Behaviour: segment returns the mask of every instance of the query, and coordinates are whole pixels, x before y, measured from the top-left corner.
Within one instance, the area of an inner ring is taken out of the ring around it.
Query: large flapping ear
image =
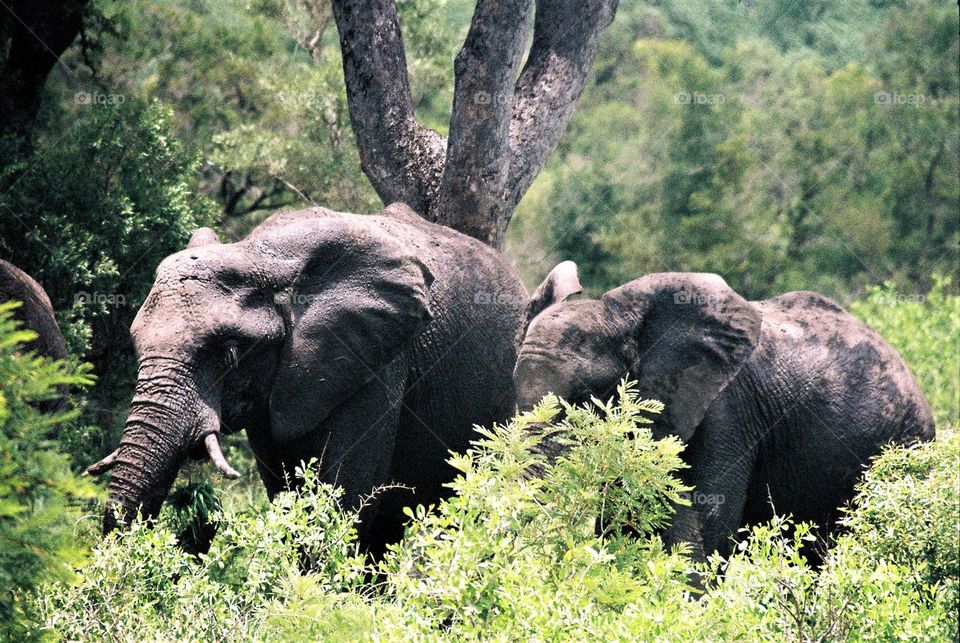
[[[288,317],[287,335],[281,354],[270,398],[270,411],[273,435],[281,442],[304,436],[326,418],[332,410],[376,376],[376,372],[395,358],[429,318],[428,291],[433,278],[428,268],[415,258],[411,250],[376,226],[319,219],[299,224],[295,248],[306,255],[290,290],[276,294],[276,301]]]
[[[211,228],[205,227],[201,227],[194,231],[188,243],[187,248],[194,248],[211,245],[216,245],[220,244],[220,240],[216,233]]]
[[[718,275],[698,273],[660,273],[646,276],[608,292],[602,300],[616,319],[624,320],[636,351],[630,374],[637,379],[641,396],[662,400],[666,406],[662,420],[667,430],[688,442],[713,401],[742,368],[759,342],[762,315],[755,306],[738,295]]]
[[[558,264],[548,275],[531,296],[527,309],[526,321],[527,325],[544,310],[552,305],[563,301],[570,296],[582,292],[582,288],[578,276],[577,265],[572,261],[565,261]]]

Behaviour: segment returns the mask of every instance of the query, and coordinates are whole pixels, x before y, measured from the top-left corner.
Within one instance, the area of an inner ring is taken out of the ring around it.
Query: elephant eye
[[[233,340],[225,342],[225,350],[224,361],[226,366],[231,369],[236,368],[239,363],[239,343]]]

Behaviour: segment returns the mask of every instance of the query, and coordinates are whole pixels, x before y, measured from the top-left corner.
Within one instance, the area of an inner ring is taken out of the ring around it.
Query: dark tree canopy
[[[333,0],[334,15],[339,31],[350,114],[358,145],[362,168],[384,203],[403,201],[425,216],[499,248],[514,208],[543,166],[569,120],[582,91],[604,29],[611,23],[617,7],[617,0],[537,0],[534,14],[534,0],[481,0],[477,2],[467,38],[455,62],[455,88],[449,138],[419,124],[414,115],[404,49],[395,3],[391,0]],[[526,50],[531,22],[533,26],[532,45]]]

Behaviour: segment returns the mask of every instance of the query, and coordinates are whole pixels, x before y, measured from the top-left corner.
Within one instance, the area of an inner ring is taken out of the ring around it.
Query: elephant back
[[[22,270],[10,263],[0,259],[0,303],[13,300],[22,302],[22,306],[14,311],[15,318],[22,323],[23,327],[38,333],[38,338],[28,347],[39,354],[52,359],[66,359],[68,355],[63,337],[55,318],[53,308],[48,296],[39,283]]]

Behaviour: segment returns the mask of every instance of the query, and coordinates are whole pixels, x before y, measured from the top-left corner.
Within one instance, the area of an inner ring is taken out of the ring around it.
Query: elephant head
[[[736,294],[718,275],[695,273],[654,273],[607,292],[600,300],[563,300],[581,290],[574,263],[567,261],[557,266],[537,290],[530,303],[528,326],[514,373],[520,409],[531,408],[549,391],[573,403],[587,402],[591,396],[606,398],[624,376],[637,381],[640,395],[664,401],[666,407],[657,427],[688,441],[715,398],[738,373],[757,345],[762,317],[756,307]]]
[[[275,215],[240,242],[222,245],[210,229],[197,230],[186,249],[165,259],[157,269],[155,282],[130,329],[139,363],[138,378],[127,421],[117,451],[88,469],[93,474],[112,468],[105,532],[116,526],[116,508],[126,521],[140,513],[148,518],[156,515],[186,457],[207,454],[222,475],[237,477],[218,446],[221,432],[242,427],[225,427],[224,396],[242,400],[250,414],[266,418],[271,441],[289,442],[317,429],[332,410],[370,379],[369,372],[393,359],[429,318],[428,293],[432,278],[429,270],[380,223],[367,223],[362,217],[319,211]]]

